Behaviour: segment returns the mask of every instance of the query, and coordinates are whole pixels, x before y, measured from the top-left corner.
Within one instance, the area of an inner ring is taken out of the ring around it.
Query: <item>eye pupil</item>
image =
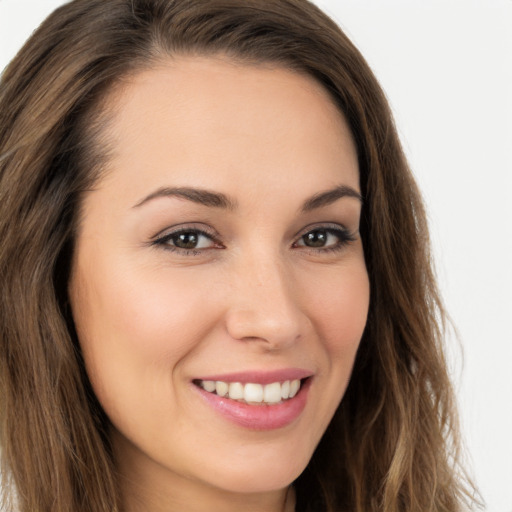
[[[196,247],[198,243],[198,234],[191,232],[181,233],[174,237],[173,241],[174,245],[180,248],[187,249],[192,249]]]
[[[303,239],[306,246],[313,247],[323,247],[327,243],[328,235],[327,231],[321,230],[316,230],[311,232],[310,232],[303,236]]]

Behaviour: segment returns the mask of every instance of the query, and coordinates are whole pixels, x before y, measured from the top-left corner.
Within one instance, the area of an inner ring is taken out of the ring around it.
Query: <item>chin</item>
[[[293,461],[274,458],[272,462],[268,464],[261,464],[256,461],[252,465],[246,461],[238,466],[227,468],[217,471],[215,480],[212,484],[229,492],[242,494],[261,493],[276,491],[287,487],[295,481],[304,470],[309,462],[309,458],[299,461]]]

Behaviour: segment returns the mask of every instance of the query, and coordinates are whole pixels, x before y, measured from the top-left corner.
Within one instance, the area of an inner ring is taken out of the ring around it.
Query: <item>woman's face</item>
[[[359,228],[361,206],[356,150],[346,123],[322,87],[309,77],[269,66],[245,66],[219,58],[182,57],[134,76],[112,100],[115,114],[108,136],[114,147],[105,175],[84,198],[82,222],[76,245],[70,289],[74,318],[88,374],[96,395],[112,423],[112,436],[118,465],[122,474],[149,487],[184,492],[199,499],[201,492],[264,493],[285,488],[303,471],[345,392],[367,317],[369,288]]]

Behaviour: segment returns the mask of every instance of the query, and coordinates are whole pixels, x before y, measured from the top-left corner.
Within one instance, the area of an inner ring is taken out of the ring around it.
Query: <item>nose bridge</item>
[[[278,252],[259,248],[258,250],[250,251],[250,255],[240,256],[234,272],[234,284],[227,314],[227,327],[231,336],[236,339],[248,339],[264,341],[270,348],[279,348],[295,342],[301,335],[305,322],[305,318],[299,304],[297,295],[293,293],[293,274]]]

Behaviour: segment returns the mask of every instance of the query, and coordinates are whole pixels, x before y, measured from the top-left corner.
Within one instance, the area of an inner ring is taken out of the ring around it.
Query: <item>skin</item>
[[[339,197],[305,212],[302,205],[313,196],[343,185],[359,193],[359,174],[355,147],[348,126],[324,89],[311,78],[281,68],[243,65],[223,58],[182,57],[169,60],[131,77],[109,101],[115,115],[108,135],[114,151],[106,172],[94,189],[85,196],[70,285],[73,313],[90,381],[111,422],[116,462],[121,476],[126,511],[272,511],[293,510],[293,493],[288,492],[291,483],[303,471],[345,392],[367,317],[369,287],[359,230],[361,203],[356,197]],[[251,430],[233,423],[206,404],[191,381],[201,376],[251,370],[273,370],[292,367],[308,369],[314,374],[304,412],[288,426],[268,431]],[[203,204],[176,196],[147,197],[163,187],[192,187],[228,195],[232,208]],[[207,231],[194,251],[172,250],[176,237],[158,245],[153,241],[179,227]],[[308,247],[303,236],[307,233],[317,234],[327,226],[350,234],[351,241],[330,232],[323,247]]]

